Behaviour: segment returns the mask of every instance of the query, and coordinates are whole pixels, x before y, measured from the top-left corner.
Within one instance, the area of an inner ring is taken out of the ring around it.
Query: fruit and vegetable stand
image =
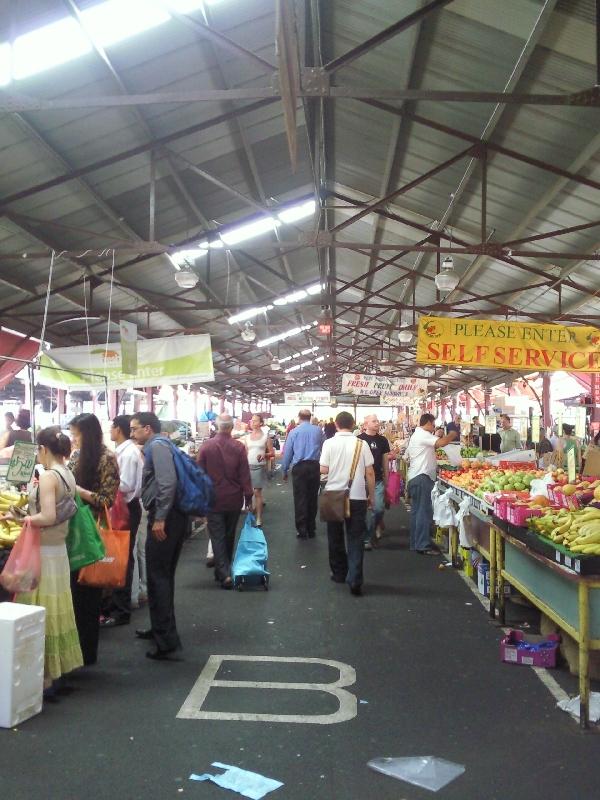
[[[542,496],[529,497],[527,489],[535,479],[546,475],[543,471],[531,470],[530,475],[513,467],[514,475],[507,470],[465,464],[463,469],[453,473],[440,469],[439,484],[449,492],[449,499],[459,504],[469,497],[469,512],[475,522],[471,526],[472,545],[489,563],[489,585],[490,617],[505,623],[505,584],[511,585],[577,643],[579,655],[580,723],[582,728],[588,727],[590,686],[589,673],[589,650],[600,650],[600,508],[585,504],[596,502],[600,507],[600,480],[587,480],[569,484],[562,470],[555,470],[551,475],[555,483],[547,487],[550,499]],[[458,534],[456,528],[449,528],[449,554],[453,564],[458,564]]]
[[[490,588],[490,601],[495,597],[498,605],[498,617],[500,624],[504,625],[505,617],[504,583],[508,582],[560,628],[571,636],[578,644],[579,658],[580,723],[581,728],[588,728],[590,687],[589,670],[589,650],[600,650],[600,574],[581,574],[587,571],[585,563],[594,557],[577,554],[566,555],[563,549],[555,550],[554,561],[549,555],[538,551],[544,548],[536,544],[535,534],[494,517],[491,528],[493,546],[490,561],[490,587],[495,586],[495,591]],[[495,616],[495,604],[490,603],[490,614]]]

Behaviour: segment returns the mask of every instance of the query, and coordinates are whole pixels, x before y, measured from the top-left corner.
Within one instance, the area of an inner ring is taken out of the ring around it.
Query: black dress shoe
[[[232,590],[234,585],[231,577],[226,577],[221,583],[221,588],[225,590]]]
[[[361,585],[350,585],[350,591],[353,596],[361,596],[362,594],[362,589]]]
[[[332,574],[331,573],[330,578],[333,582],[340,583],[344,583],[345,581],[345,577],[336,576]]]
[[[127,625],[130,621],[129,617],[125,617],[117,618],[110,616],[101,618],[100,623],[100,628],[110,628],[122,625]]]
[[[206,561],[206,567],[209,568],[214,568],[215,566],[215,559],[213,558],[207,558]]]
[[[145,640],[149,640],[153,639],[153,634],[151,629],[136,629],[135,633],[136,637]]]

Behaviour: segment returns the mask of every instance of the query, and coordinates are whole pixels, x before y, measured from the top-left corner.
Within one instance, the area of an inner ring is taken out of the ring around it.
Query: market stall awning
[[[23,369],[23,365],[22,360],[30,360],[37,354],[39,347],[39,342],[4,331],[0,331],[0,389],[2,389],[11,382],[14,377]]]

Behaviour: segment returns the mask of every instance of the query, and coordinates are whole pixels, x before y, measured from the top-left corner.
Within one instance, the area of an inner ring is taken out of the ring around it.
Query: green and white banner
[[[202,334],[158,339],[146,339],[137,341],[137,372],[133,375],[123,372],[121,345],[116,343],[105,346],[81,346],[53,349],[42,354],[40,362],[41,366],[39,377],[40,383],[61,388],[102,389],[106,388],[105,375],[109,389],[163,385],[176,385],[182,383],[210,382],[214,380],[211,341],[209,334]]]

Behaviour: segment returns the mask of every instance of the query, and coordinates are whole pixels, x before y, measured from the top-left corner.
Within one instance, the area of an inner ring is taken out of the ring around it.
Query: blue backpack
[[[171,449],[177,478],[177,485],[175,501],[175,507],[185,515],[203,517],[213,508],[215,500],[215,494],[212,480],[200,466],[195,461],[172,442],[167,436],[157,436],[153,441],[159,440],[167,442]],[[151,457],[151,450],[146,457]]]

